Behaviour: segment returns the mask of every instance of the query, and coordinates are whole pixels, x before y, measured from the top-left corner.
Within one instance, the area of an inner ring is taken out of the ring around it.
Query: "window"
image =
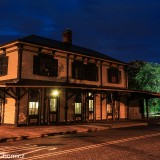
[[[108,96],[107,94],[106,101],[107,99],[107,104],[111,104],[112,102],[112,98],[113,98],[111,94],[109,94]]]
[[[81,114],[81,103],[75,103],[75,114]]]
[[[93,112],[94,104],[93,100],[89,100],[89,112]]]
[[[29,91],[29,115],[38,115],[39,103],[39,93],[38,89],[33,89]]]
[[[112,113],[112,108],[111,104],[107,104],[107,113]]]
[[[93,112],[94,110],[94,98],[92,94],[92,93],[87,94],[89,95],[89,112]]]
[[[57,102],[57,98],[51,98],[50,101],[50,112],[56,112],[57,111],[57,107],[58,103]]]
[[[84,67],[83,62],[79,61],[75,60],[77,61],[72,62],[72,78],[82,80],[84,76],[83,75],[84,71]]]
[[[37,74],[39,75],[46,76],[57,77],[58,75],[58,61],[57,59],[53,59],[55,58],[51,55],[39,54],[39,56],[34,56],[33,63],[33,74]]]
[[[84,76],[85,80],[94,81],[98,81],[98,67],[95,65],[97,64],[89,63],[85,65],[84,68],[85,72]]]
[[[2,55],[0,57],[0,76],[2,76],[7,75],[8,69],[8,57],[3,55]]]
[[[85,64],[84,65],[82,61],[74,60],[76,61],[72,62],[72,78],[82,80],[94,81],[98,81],[98,66],[97,68],[96,64],[91,63]]]
[[[119,68],[112,68],[114,67],[108,69],[108,82],[113,83],[121,83],[121,71],[117,69]]]
[[[37,102],[29,102],[29,115],[38,115],[38,109],[39,103]]]

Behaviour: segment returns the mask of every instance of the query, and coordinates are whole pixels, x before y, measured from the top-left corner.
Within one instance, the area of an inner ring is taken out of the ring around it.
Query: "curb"
[[[102,128],[99,129],[95,127],[89,128],[84,131],[79,131],[75,130],[62,132],[44,133],[40,134],[41,135],[29,136],[25,135],[16,137],[2,138],[0,138],[0,143],[9,142],[24,140],[38,138],[53,136],[59,135],[72,134],[80,133],[89,132],[93,132],[105,130],[114,129],[123,128],[141,126],[146,126],[150,124],[146,123],[139,123],[137,124],[129,124],[115,125],[109,126]]]
[[[33,136],[22,136],[7,138],[0,138],[0,143],[8,142],[17,141],[31,139],[35,138],[39,138],[51,136],[61,135],[68,134],[75,134],[79,132],[77,130],[73,130],[73,131],[59,132],[48,133],[44,134],[44,133],[39,135]]]

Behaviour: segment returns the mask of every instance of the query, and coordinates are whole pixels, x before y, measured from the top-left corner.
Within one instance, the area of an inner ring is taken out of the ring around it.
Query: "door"
[[[74,122],[81,122],[82,120],[82,103],[81,102],[77,102],[76,104],[75,102],[74,109]]]
[[[51,97],[49,100],[49,124],[54,123],[58,123],[58,117],[59,119],[58,114],[58,98],[56,97]]]
[[[94,121],[94,95],[93,94],[89,92],[88,95],[86,102],[86,120],[88,121],[92,121],[90,122]]]
[[[29,90],[29,94],[28,109],[28,124],[30,125],[34,124],[38,125],[39,123],[39,119],[40,103],[40,93],[39,89],[31,89]]]
[[[93,99],[89,99],[88,102],[88,107],[89,117],[89,121],[93,121],[94,119],[94,100]]]
[[[119,101],[115,101],[115,100],[111,103],[107,104],[107,120],[119,120],[120,116],[119,118],[120,112],[120,105]]]

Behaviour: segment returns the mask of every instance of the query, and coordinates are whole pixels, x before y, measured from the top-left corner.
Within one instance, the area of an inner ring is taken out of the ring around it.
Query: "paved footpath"
[[[93,123],[89,123],[73,125],[63,125],[45,126],[32,126],[18,127],[3,125],[0,126],[0,143],[10,141],[14,141],[27,139],[43,137],[47,136],[51,136],[61,134],[69,134],[83,132],[89,132],[101,130],[105,130],[115,128],[129,127],[136,126],[145,126],[153,122],[149,121],[118,121],[114,122],[109,122]]]

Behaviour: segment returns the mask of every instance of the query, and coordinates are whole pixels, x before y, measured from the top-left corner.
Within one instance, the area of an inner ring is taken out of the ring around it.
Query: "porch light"
[[[53,96],[58,96],[59,95],[59,91],[57,90],[53,90],[52,93]]]

